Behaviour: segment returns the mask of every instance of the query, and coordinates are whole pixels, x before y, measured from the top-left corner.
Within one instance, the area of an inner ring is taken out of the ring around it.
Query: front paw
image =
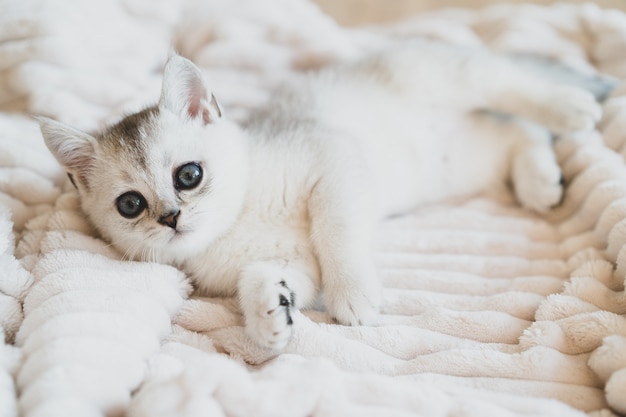
[[[245,330],[249,337],[261,346],[275,350],[283,349],[287,344],[291,338],[293,321],[292,316],[292,312],[295,302],[295,297],[293,292],[291,292],[283,280],[273,285],[263,288],[255,300],[249,301],[248,305],[244,306],[245,326]]]
[[[328,311],[335,320],[340,324],[354,326],[359,325],[370,324],[377,315],[379,311],[382,288],[376,277],[372,277],[365,282],[362,281],[329,286],[325,287],[325,297]]]

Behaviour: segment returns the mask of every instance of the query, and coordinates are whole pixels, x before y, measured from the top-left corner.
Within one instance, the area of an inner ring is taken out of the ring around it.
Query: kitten
[[[174,54],[165,67],[162,93],[158,105],[129,116],[94,136],[49,119],[39,119],[47,146],[67,171],[80,195],[84,212],[103,238],[111,242],[126,258],[167,263],[181,268],[192,278],[200,293],[213,296],[238,296],[247,334],[259,344],[272,349],[282,349],[291,338],[293,309],[309,307],[322,290],[327,310],[342,325],[370,324],[380,305],[381,291],[372,257],[372,234],[377,221],[420,205],[451,197],[476,194],[511,181],[520,204],[542,213],[560,202],[562,195],[561,175],[551,144],[551,135],[592,128],[602,113],[592,94],[575,87],[555,84],[509,60],[489,53],[418,41],[354,62],[346,63],[306,75],[295,88],[280,95],[265,109],[240,126],[226,118],[198,68],[188,60]]]

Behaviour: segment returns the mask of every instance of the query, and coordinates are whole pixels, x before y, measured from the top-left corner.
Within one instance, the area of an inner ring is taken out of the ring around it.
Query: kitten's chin
[[[193,236],[194,232],[178,231],[173,231],[152,238],[149,246],[141,248],[134,247],[130,248],[115,245],[118,251],[123,254],[125,258],[143,262],[153,262],[165,264],[179,264],[203,251],[207,248]]]
[[[180,231],[172,231],[172,233],[164,244],[160,247],[159,254],[160,262],[165,263],[179,263],[206,250],[208,244],[197,237],[195,232],[189,231]]]

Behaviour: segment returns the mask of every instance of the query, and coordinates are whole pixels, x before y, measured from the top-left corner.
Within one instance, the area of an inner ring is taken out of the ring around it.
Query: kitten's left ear
[[[208,90],[205,80],[199,68],[186,58],[174,54],[169,59],[165,67],[162,91],[159,103],[159,108],[167,109],[185,120],[190,119],[200,119],[204,125],[215,122],[222,117],[222,110],[214,95]]]

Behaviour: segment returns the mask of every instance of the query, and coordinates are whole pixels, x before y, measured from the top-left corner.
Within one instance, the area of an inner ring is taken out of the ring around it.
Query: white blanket
[[[506,192],[425,207],[381,224],[375,259],[385,288],[382,314],[374,327],[337,326],[322,310],[294,315],[295,336],[282,355],[259,348],[246,338],[234,300],[196,298],[183,272],[164,265],[126,262],[108,245],[97,238],[79,211],[76,195],[43,144],[36,124],[26,115],[45,114],[84,128],[93,128],[158,99],[161,68],[172,46],[203,67],[230,117],[239,118],[264,103],[276,85],[301,70],[360,55],[385,37],[427,36],[499,50],[533,52],[555,57],[584,71],[597,71],[626,79],[626,15],[593,6],[499,6],[477,11],[459,10],[440,11],[382,27],[342,29],[306,0],[185,0],[125,0],[94,2],[75,0],[0,0],[0,139],[0,335],[0,416],[419,416],[608,416],[626,412],[626,184],[626,88],[622,85],[605,104],[605,117],[594,133],[560,139],[556,145],[568,187],[564,204],[543,218],[519,209]]]

